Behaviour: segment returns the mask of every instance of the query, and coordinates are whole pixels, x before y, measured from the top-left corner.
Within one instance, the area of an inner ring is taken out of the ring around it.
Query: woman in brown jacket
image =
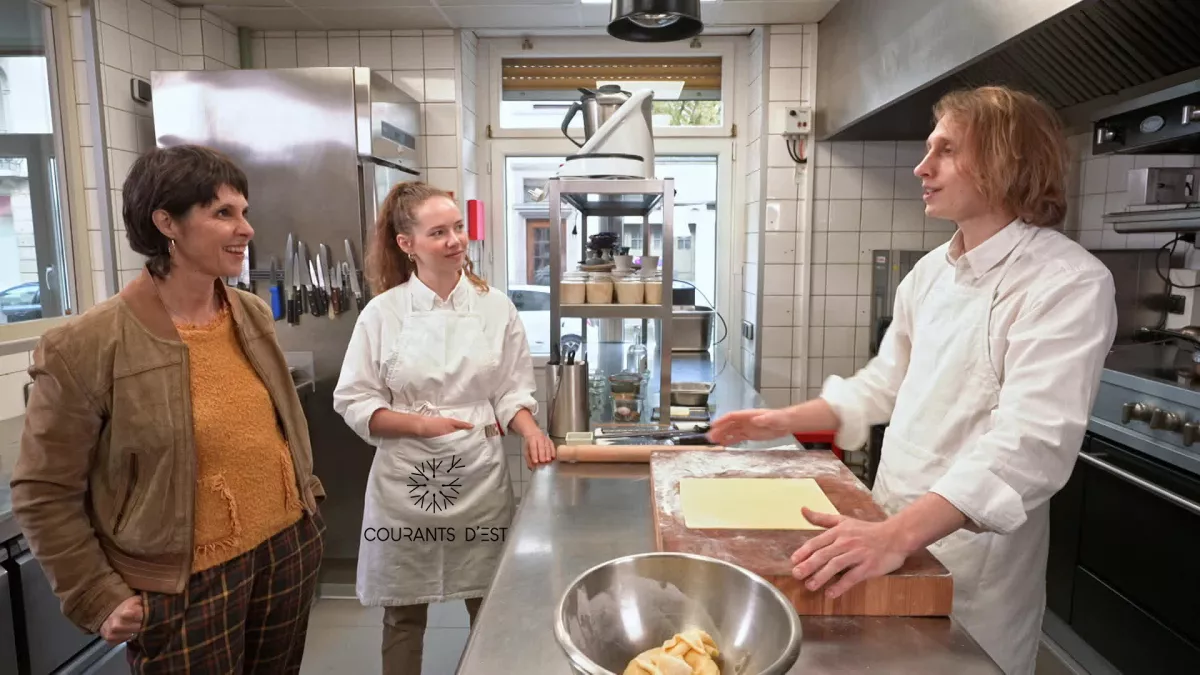
[[[199,146],[153,150],[136,161],[123,187],[125,228],[132,249],[148,258],[144,272],[116,296],[41,338],[30,371],[33,381],[19,458],[12,477],[13,510],[70,620],[114,643],[126,641],[133,673],[298,673],[324,540],[316,502],[324,492],[313,474],[307,424],[284,357],[275,339],[273,314],[258,296],[227,287],[220,279],[238,275],[253,231],[246,219],[248,189],[246,175],[225,156]]]

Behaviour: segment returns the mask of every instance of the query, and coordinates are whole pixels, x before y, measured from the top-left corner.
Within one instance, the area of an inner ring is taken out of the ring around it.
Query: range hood
[[[1200,24],[1200,0],[841,0],[819,25],[816,132],[817,140],[924,140],[932,128],[932,105],[945,93],[957,88],[1001,83],[1033,93],[1058,110],[1071,132],[1093,131],[1092,121],[1200,91],[1200,42],[1194,28]]]

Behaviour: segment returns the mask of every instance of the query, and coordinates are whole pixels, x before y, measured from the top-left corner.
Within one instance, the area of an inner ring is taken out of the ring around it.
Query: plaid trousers
[[[278,675],[299,673],[305,645],[310,608],[315,594],[318,570],[324,552],[323,525],[319,513],[313,517],[303,516],[296,524],[280,532],[251,551],[223,564],[192,574],[185,592],[178,594],[142,592],[144,612],[143,626],[137,637],[127,643],[127,655],[132,675],[163,675],[181,673],[196,675]]]

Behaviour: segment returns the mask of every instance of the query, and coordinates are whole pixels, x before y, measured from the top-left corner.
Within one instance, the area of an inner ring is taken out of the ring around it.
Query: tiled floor
[[[357,600],[320,599],[311,613],[304,663],[300,675],[378,675],[381,671],[382,608],[364,608]],[[430,606],[425,638],[422,675],[454,675],[468,636],[469,621],[464,602],[458,601]]]

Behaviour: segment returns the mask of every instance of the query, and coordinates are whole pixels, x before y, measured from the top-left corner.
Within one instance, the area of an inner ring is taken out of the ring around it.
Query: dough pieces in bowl
[[[643,652],[632,660],[624,671],[622,675],[721,675],[715,660],[719,655],[719,651],[711,637],[704,630],[692,629],[675,635],[661,646]]]

